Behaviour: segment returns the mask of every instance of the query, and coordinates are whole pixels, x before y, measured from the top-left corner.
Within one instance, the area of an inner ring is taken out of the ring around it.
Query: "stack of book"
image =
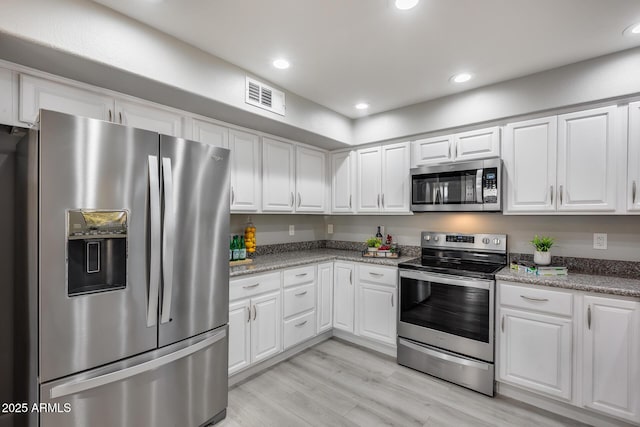
[[[520,262],[512,262],[510,266],[512,270],[524,273],[530,274],[534,274],[540,276],[566,276],[568,273],[567,267],[563,266],[538,266],[532,263],[528,262],[518,261]]]

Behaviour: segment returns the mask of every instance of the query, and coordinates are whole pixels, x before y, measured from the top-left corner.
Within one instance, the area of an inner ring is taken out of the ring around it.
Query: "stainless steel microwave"
[[[417,212],[440,211],[475,211],[496,212],[501,211],[502,163],[499,158],[421,167],[411,169],[412,188],[411,195],[411,210]]]

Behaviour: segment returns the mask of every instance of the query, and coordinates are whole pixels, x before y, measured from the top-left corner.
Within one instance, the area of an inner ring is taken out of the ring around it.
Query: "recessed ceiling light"
[[[635,23],[626,28],[623,32],[624,35],[631,36],[640,35],[640,23]]]
[[[273,65],[275,68],[282,69],[286,69],[290,67],[290,62],[285,59],[281,59],[275,59],[277,60],[273,61]]]
[[[355,105],[356,110],[357,109],[362,110],[369,108],[369,104],[367,103],[362,102]]]
[[[418,4],[419,0],[395,0],[395,5],[397,9],[402,10],[408,10],[413,8]]]
[[[472,75],[468,73],[460,73],[455,75],[450,78],[451,81],[457,83],[461,83],[469,81],[472,77]]]

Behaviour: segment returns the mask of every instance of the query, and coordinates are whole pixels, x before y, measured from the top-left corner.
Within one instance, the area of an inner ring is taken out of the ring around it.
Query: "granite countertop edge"
[[[314,263],[325,262],[337,260],[372,264],[384,266],[395,267],[400,263],[415,258],[410,256],[401,256],[398,258],[371,258],[363,257],[360,251],[354,251],[334,249],[312,249],[295,252],[285,252],[277,254],[265,255],[256,258],[253,264],[243,265],[230,267],[229,276],[231,278],[247,275],[267,272],[299,266]]]
[[[508,266],[496,273],[496,280],[513,282],[567,289],[630,297],[640,297],[640,280],[636,279],[623,278],[612,276],[606,276],[583,274],[575,274],[570,272],[565,276],[538,276],[530,274],[513,271]]]

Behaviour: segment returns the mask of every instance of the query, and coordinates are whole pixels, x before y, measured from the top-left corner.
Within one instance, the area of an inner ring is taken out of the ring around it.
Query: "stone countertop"
[[[496,280],[515,282],[583,291],[631,297],[640,297],[640,280],[636,279],[622,278],[611,276],[606,276],[582,274],[573,274],[570,270],[567,276],[541,276],[513,271],[507,266],[496,274]]]
[[[230,277],[235,277],[245,275],[265,272],[308,264],[328,261],[339,260],[375,264],[385,266],[395,267],[400,263],[414,258],[410,256],[403,256],[394,259],[388,258],[363,257],[360,251],[332,249],[310,249],[308,250],[294,251],[275,254],[257,256],[251,264],[230,267]]]

